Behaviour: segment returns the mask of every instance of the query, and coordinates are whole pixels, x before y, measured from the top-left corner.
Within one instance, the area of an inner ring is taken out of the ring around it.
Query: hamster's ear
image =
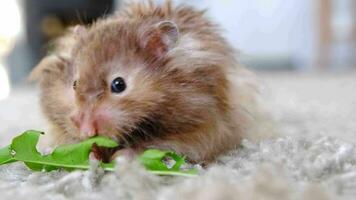
[[[38,65],[33,69],[28,78],[30,81],[34,81],[41,82],[44,78],[53,77],[57,77],[57,78],[64,75],[63,74],[67,72],[69,63],[67,59],[61,56],[54,55],[50,55],[42,59]]]
[[[165,55],[169,50],[175,46],[178,40],[179,36],[179,31],[177,26],[174,22],[168,21],[162,21],[145,31],[142,38],[141,45],[143,49],[157,58],[159,58]]]
[[[43,58],[38,65],[34,68],[29,77],[29,80],[36,81],[40,82],[45,79],[56,78],[54,79],[63,78],[68,75],[69,76],[74,73],[74,69],[71,64],[72,58],[71,53],[75,45],[80,38],[87,34],[87,31],[85,27],[81,25],[76,25],[68,30],[67,34],[58,39],[54,44],[55,48],[51,55],[49,55]]]

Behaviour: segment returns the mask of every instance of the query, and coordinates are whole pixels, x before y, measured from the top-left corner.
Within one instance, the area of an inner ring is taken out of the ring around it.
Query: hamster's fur
[[[260,116],[257,100],[258,88],[253,74],[237,63],[235,51],[221,35],[219,27],[206,18],[203,11],[198,11],[188,6],[173,6],[169,1],[161,5],[141,1],[127,5],[114,15],[97,21],[89,27],[79,26],[70,29],[68,33],[57,41],[56,50],[42,60],[30,75],[39,82],[41,93],[40,97],[42,108],[51,128],[48,133],[51,137],[51,145],[76,142],[97,134],[111,137],[119,141],[126,147],[134,150],[150,147],[172,150],[185,155],[191,160],[197,162],[210,162],[223,153],[238,147],[242,138],[256,137],[259,133],[258,125]],[[117,77],[123,77],[127,86],[123,93],[114,94],[110,89],[111,81]],[[75,90],[72,86],[76,80]]]

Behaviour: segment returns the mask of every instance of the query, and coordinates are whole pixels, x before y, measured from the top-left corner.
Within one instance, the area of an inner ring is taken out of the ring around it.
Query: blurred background
[[[295,72],[322,73],[328,72],[335,73],[355,71],[356,67],[356,0],[256,0],[252,1],[238,0],[192,0],[188,1],[178,0],[174,3],[184,2],[199,8],[208,8],[208,16],[223,26],[225,36],[240,52],[240,61],[252,69],[276,73],[280,71],[291,73]],[[26,76],[46,52],[51,48],[50,41],[61,35],[68,26],[83,23],[87,24],[99,17],[110,14],[120,7],[121,0],[0,0],[0,99],[7,98],[13,87],[26,82]]]

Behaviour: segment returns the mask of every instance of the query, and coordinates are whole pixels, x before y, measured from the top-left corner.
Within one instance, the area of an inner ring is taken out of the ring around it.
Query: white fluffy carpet
[[[275,139],[266,140],[256,144],[247,141],[243,142],[242,148],[221,157],[218,163],[201,172],[198,178],[158,177],[147,173],[135,163],[119,162],[118,168],[115,173],[105,173],[93,165],[92,169],[88,171],[39,173],[33,173],[20,164],[14,164],[6,166],[0,166],[0,199],[52,199],[56,200],[69,199],[190,199],[295,199],[356,199],[356,74],[324,74],[320,75],[280,74],[262,74],[261,78],[265,88],[263,94],[265,102],[271,110],[272,115],[276,122],[276,127],[282,136]],[[38,110],[36,95],[32,88],[22,88],[14,91],[10,98],[0,101],[0,145],[8,144],[11,138],[27,129],[44,129],[43,122]]]

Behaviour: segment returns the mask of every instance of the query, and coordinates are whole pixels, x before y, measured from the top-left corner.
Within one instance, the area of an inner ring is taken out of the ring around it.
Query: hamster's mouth
[[[112,158],[116,151],[127,148],[142,148],[143,144],[154,140],[162,137],[166,133],[166,129],[157,117],[152,117],[148,118],[144,118],[136,125],[134,129],[127,133],[122,135],[121,137],[113,138],[119,143],[118,147],[110,148],[100,147],[94,144],[92,148],[92,151],[97,159],[106,162],[110,162]]]
[[[95,158],[105,163],[108,163],[112,161],[112,157],[116,151],[117,151],[124,148],[125,147],[120,146],[112,148],[102,147],[98,146],[95,142],[92,146],[91,152],[92,152]]]

